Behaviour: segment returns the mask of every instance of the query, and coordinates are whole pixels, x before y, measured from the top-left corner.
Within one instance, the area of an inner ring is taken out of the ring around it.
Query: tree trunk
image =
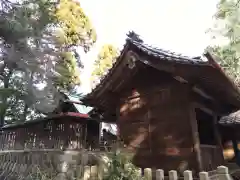
[[[32,103],[30,102],[30,104],[28,103],[28,101],[26,100],[26,97],[24,101],[25,101],[25,104],[24,104],[24,111],[23,111],[23,114],[22,114],[21,121],[23,121],[23,122],[26,121],[26,117],[27,117],[27,111],[28,111],[29,106],[32,106],[30,105]],[[30,80],[29,83],[33,84],[33,76],[34,76],[34,72],[31,72]],[[28,91],[28,90],[27,91]]]
[[[27,114],[28,108],[27,102],[26,104],[25,102],[24,109],[24,110],[21,121],[23,122],[26,121]]]
[[[0,113],[0,127],[3,127],[4,125],[5,120],[5,116],[7,108],[7,98],[9,98],[5,95],[3,96],[2,97],[2,105],[3,105],[1,110]],[[10,69],[10,70],[6,76],[4,78],[4,89],[8,89],[9,87],[9,82],[10,78],[13,73],[13,69]]]

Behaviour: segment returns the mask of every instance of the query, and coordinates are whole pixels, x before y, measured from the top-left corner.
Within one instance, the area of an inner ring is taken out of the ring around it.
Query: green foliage
[[[118,57],[119,53],[118,49],[117,49],[112,45],[107,44],[103,46],[100,51],[97,58],[94,63],[94,68],[92,74],[92,78],[95,79],[101,78],[107,70],[111,68],[117,57]]]
[[[56,72],[58,72],[61,76],[61,78],[56,78],[55,83],[56,86],[61,87],[66,90],[70,89],[75,85],[79,85],[80,83],[80,78],[79,69],[77,65],[76,59],[72,52],[64,52],[60,54],[60,57],[56,65]]]
[[[56,15],[57,21],[63,26],[61,26],[64,32],[65,41],[63,42],[68,46],[75,45],[77,44],[81,46],[83,46],[85,51],[88,51],[92,44],[95,43],[96,39],[96,33],[91,24],[88,18],[84,13],[82,8],[80,7],[80,3],[76,1],[70,0],[60,0],[58,6],[56,10]]]
[[[80,84],[78,63],[80,63],[71,49],[72,46],[79,46],[83,47],[85,51],[88,51],[92,45],[96,42],[96,33],[91,24],[89,19],[84,13],[81,7],[79,2],[72,0],[60,0],[56,7],[54,16],[58,25],[60,25],[61,28],[57,30],[55,38],[56,42],[61,48],[62,46],[59,60],[56,66],[56,72],[62,76],[55,79],[56,85],[68,90],[75,86]]]
[[[240,54],[240,12],[239,1],[235,0],[221,0],[218,5],[218,9],[215,15],[216,21],[215,27],[211,29],[211,33],[213,33],[213,38],[218,39],[219,39],[223,38],[227,40],[227,43],[221,46],[217,45],[212,47],[208,47],[207,50],[213,51],[216,55],[220,57],[219,62],[220,64],[231,78],[233,78],[236,83],[239,84],[240,72],[240,60],[239,62]]]
[[[108,165],[108,171],[107,176],[104,177],[104,180],[139,180],[144,178],[141,176],[139,168],[138,168],[132,164],[130,160],[124,153],[116,152],[111,156],[110,157],[110,161]]]
[[[0,24],[0,37],[2,37],[6,43],[14,43],[14,42],[24,38],[31,37],[34,35],[40,34],[45,28],[46,26],[54,21],[54,17],[51,14],[51,8],[53,7],[53,3],[50,2],[45,0],[25,0],[20,4],[12,4],[8,5],[11,6],[10,10],[5,9],[1,9]]]
[[[35,112],[50,113],[58,104],[58,90],[65,91],[72,90],[75,86],[80,84],[79,73],[79,69],[78,65],[81,63],[76,54],[74,49],[81,46],[86,52],[91,47],[96,40],[96,34],[89,20],[81,8],[80,4],[72,0],[61,0],[57,1],[51,0],[21,0],[20,2],[12,3],[8,1],[1,2],[0,15],[0,46],[1,50],[0,61],[0,113],[1,125],[5,119],[9,122],[17,120],[25,120],[32,117],[42,115]],[[40,90],[37,86],[44,83],[45,87]]]

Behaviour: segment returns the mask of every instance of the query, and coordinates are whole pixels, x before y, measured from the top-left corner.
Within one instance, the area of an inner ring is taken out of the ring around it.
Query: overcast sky
[[[141,36],[145,42],[163,49],[169,50],[191,56],[198,56],[202,54],[205,47],[211,43],[210,37],[205,33],[208,28],[212,27],[212,17],[216,10],[217,0],[136,0],[80,0],[81,5],[85,12],[91,20],[93,25],[96,29],[98,37],[95,47],[87,54],[82,54],[80,58],[84,61],[85,67],[81,76],[82,82],[82,91],[86,93],[90,91],[89,78],[91,74],[93,61],[96,57],[99,50],[104,43],[109,43],[121,48],[124,42],[128,31],[133,30]]]

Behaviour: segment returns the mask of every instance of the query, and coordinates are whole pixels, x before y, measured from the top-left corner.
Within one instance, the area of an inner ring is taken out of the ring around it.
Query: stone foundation
[[[85,151],[75,151],[69,150],[71,151],[51,150],[19,150],[11,151],[4,151],[0,152],[0,168],[1,176],[8,179],[22,179],[24,176],[24,179],[32,179],[32,176],[47,176],[51,175],[59,179],[61,178],[58,176],[65,177],[78,177],[83,175],[84,166],[88,166],[99,165],[105,153]]]

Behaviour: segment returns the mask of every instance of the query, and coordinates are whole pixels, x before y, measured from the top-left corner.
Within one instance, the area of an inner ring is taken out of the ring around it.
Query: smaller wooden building
[[[224,152],[224,154],[225,160],[229,162],[230,163],[236,163],[239,167],[240,165],[240,110],[238,110],[236,111],[231,113],[224,116],[220,118],[219,125],[220,132],[222,136],[222,141]]]
[[[52,114],[48,114],[47,117],[35,120],[27,121],[26,122],[9,125],[4,126],[1,131],[0,140],[0,150],[4,151],[5,150],[44,149],[67,150],[94,149],[99,148],[100,130],[99,126],[100,122],[93,119],[87,114],[80,113],[72,101],[69,101],[69,98],[62,93],[63,97],[60,104]]]
[[[122,139],[126,145],[126,149],[134,153],[134,163],[138,166],[144,168],[161,168],[167,171],[173,169],[177,169],[181,171],[188,169],[198,172],[204,170],[212,170],[225,163],[223,155],[222,142],[222,136],[217,125],[220,118],[225,115],[234,111],[240,107],[240,94],[238,89],[225,74],[210,53],[205,54],[205,60],[198,57],[194,58],[184,56],[160,49],[151,47],[138,39],[128,38],[124,47],[119,57],[113,66],[95,89],[82,100],[85,104],[95,107],[95,112],[97,112],[108,121],[116,122],[119,129],[119,139]]]

